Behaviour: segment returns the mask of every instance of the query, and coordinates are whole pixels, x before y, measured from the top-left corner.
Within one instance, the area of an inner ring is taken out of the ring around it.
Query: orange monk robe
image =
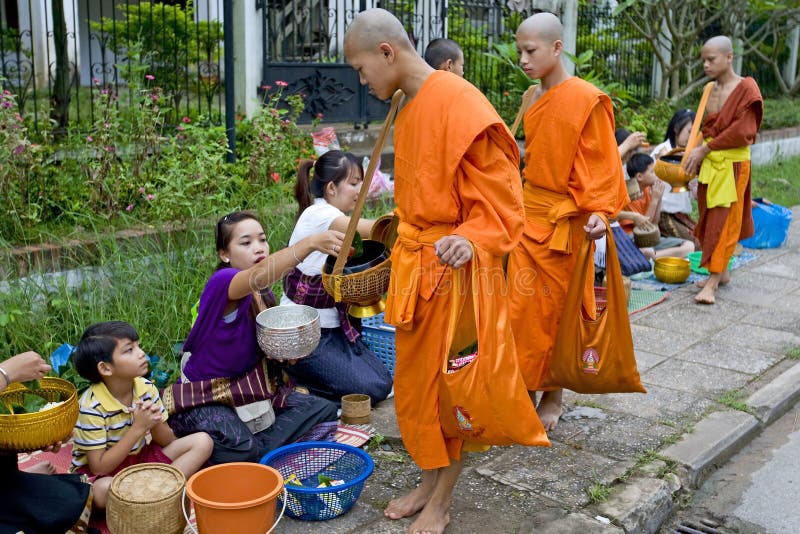
[[[398,422],[405,447],[415,462],[423,469],[435,469],[450,465],[450,458],[459,459],[463,441],[443,436],[439,419],[438,378],[448,347],[447,333],[451,302],[450,286],[453,269],[440,265],[432,244],[442,236],[453,233],[460,235],[496,258],[497,262],[517,244],[522,233],[523,215],[519,177],[519,152],[514,139],[489,102],[472,84],[449,72],[435,71],[426,80],[417,94],[398,114],[394,132],[396,214],[400,217],[399,236],[392,253],[392,271],[385,315],[387,322],[396,325],[395,403]]]
[[[737,201],[732,203],[730,207],[707,208],[706,197],[708,185],[699,183],[698,194],[699,220],[695,230],[695,235],[700,242],[702,253],[701,265],[706,267],[711,273],[720,273],[725,271],[738,241],[752,236],[754,231],[751,204],[751,161],[733,163],[736,185]],[[754,143],[761,123],[763,108],[763,100],[757,84],[753,78],[749,77],[743,79],[731,93],[718,113],[706,115],[703,127],[703,137],[712,139],[707,145],[713,150],[720,150],[743,147]]]
[[[524,114],[525,145],[524,192],[526,219],[524,234],[519,246],[509,255],[508,274],[510,290],[510,312],[522,373],[529,391],[539,389],[553,350],[553,346],[575,262],[575,252],[586,237],[583,228],[592,212],[612,216],[629,203],[622,167],[614,135],[615,128],[612,104],[608,96],[586,81],[573,77],[547,90]],[[590,264],[584,299],[593,308],[593,266]]]

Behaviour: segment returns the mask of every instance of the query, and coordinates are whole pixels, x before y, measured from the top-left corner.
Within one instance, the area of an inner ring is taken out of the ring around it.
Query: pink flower
[[[87,142],[93,142],[93,140],[94,140],[92,136],[87,136],[86,139]]]
[[[2,104],[0,104],[1,105],[3,109],[8,109],[12,107],[13,107],[13,102],[9,100],[2,100]]]
[[[159,98],[158,94],[154,93],[152,93],[151,92],[150,97],[152,100],[152,101],[157,102]]]
[[[191,123],[191,119],[187,116],[185,116],[181,119],[182,121],[182,122],[187,124],[190,123]]]
[[[99,85],[100,84],[100,80],[97,78],[93,77],[92,80],[92,81],[95,85]]]
[[[24,145],[20,144],[22,145],[18,145],[13,151],[13,154],[16,155],[21,155],[24,150]]]
[[[106,145],[104,148],[107,152],[111,153],[115,151],[115,149],[114,147],[110,145]]]
[[[273,86],[264,84],[264,85],[261,86],[262,90],[267,91],[271,90],[272,87]]]
[[[154,194],[148,194],[146,197],[147,200],[150,201],[154,200],[155,196]]]
[[[319,112],[321,113],[317,113],[316,118],[321,120],[323,117],[323,113]]]
[[[106,122],[104,122],[104,127],[106,128],[110,128],[110,123]]]
[[[176,129],[178,130],[176,131],[183,131],[186,129],[182,126],[184,125],[178,125]]]
[[[280,177],[279,173],[275,172],[274,171],[271,175],[271,180],[272,178],[273,182],[278,183],[280,182]]]
[[[133,210],[134,206],[131,204],[130,204],[124,209],[129,212]]]
[[[146,76],[145,74],[145,79],[150,81],[154,81],[155,79],[154,75],[148,74]]]
[[[276,85],[280,87],[286,87],[289,85],[288,83],[284,81],[279,80],[275,82],[275,86]]]
[[[140,194],[144,194],[145,193],[145,189],[144,187],[140,187],[138,190]]]

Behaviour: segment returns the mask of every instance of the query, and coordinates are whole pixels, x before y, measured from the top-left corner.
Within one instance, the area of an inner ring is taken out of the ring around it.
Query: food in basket
[[[35,413],[47,410],[62,405],[63,401],[48,402],[46,398],[34,393],[24,393],[22,404],[16,403],[7,404],[4,402],[0,402],[0,414],[13,415]]]

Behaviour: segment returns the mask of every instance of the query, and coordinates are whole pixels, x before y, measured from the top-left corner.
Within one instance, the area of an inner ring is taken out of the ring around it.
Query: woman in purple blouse
[[[254,369],[263,356],[256,339],[255,316],[262,309],[276,304],[269,287],[314,251],[335,255],[339,253],[343,236],[341,232],[331,230],[313,235],[271,255],[263,227],[253,214],[246,212],[234,212],[220,219],[216,226],[216,248],[220,262],[204,288],[200,300],[197,318],[184,344],[183,380],[193,382],[218,378],[235,378]],[[337,409],[333,403],[315,396],[293,391],[278,402],[274,399],[265,409],[274,413],[260,413],[259,417],[268,419],[267,428],[253,433],[242,420],[241,412],[227,405],[213,403],[194,407],[171,416],[168,422],[178,436],[203,431],[211,435],[215,448],[209,461],[213,464],[237,461],[257,461],[266,453],[283,444],[293,442],[318,424],[337,420]],[[270,377],[282,382],[281,366],[277,362],[269,361]]]

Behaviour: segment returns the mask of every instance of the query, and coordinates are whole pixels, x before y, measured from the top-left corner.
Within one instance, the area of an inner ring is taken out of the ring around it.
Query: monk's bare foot
[[[406,494],[396,499],[390,501],[388,505],[384,511],[384,515],[389,518],[395,520],[411,516],[422,510],[429,501],[434,490],[436,477],[434,475],[429,482],[423,475],[423,480],[420,485]]]
[[[49,461],[45,461],[36,464],[24,470],[25,472],[30,473],[50,475],[55,474],[56,470],[55,466]]]
[[[700,293],[695,296],[695,302],[699,304],[711,305],[715,303],[715,297],[716,289],[710,284],[706,284],[703,288]]]
[[[425,505],[419,516],[406,531],[407,534],[442,534],[450,521],[449,510],[449,503],[446,505],[439,505],[432,500]]]
[[[720,279],[717,285],[726,285],[730,282],[731,278],[730,273],[726,271],[726,272],[722,274]],[[704,280],[700,280],[695,282],[695,287],[702,289],[706,286],[708,279]]]
[[[546,432],[555,429],[562,414],[562,405],[561,400],[562,394],[562,390],[557,390],[553,391],[547,391],[543,392],[541,399],[536,409],[541,422]]]

